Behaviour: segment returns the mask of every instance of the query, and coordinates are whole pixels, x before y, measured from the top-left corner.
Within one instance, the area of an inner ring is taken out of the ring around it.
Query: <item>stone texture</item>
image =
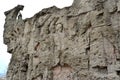
[[[69,7],[67,7],[60,9],[54,6],[49,8],[44,9],[33,16],[32,18],[22,19],[22,15],[19,11],[23,9],[23,5],[19,5],[9,11],[5,12],[6,20],[5,18],[4,33],[4,42],[8,47],[8,52],[12,54],[12,57],[9,66],[7,74],[7,80],[120,80],[120,12],[119,14],[120,8],[120,0],[74,0],[73,5]]]

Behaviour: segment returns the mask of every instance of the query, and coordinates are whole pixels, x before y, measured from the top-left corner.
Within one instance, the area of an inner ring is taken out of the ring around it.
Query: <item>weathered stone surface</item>
[[[23,5],[19,5],[16,7],[6,12],[5,13],[6,17],[4,29],[4,42],[8,47],[8,52],[12,54],[11,62],[10,62],[7,74],[7,80],[120,80],[120,12],[119,14],[120,8],[120,0],[74,0],[73,6],[60,9],[54,6],[49,8],[44,9],[30,18],[22,19],[22,15],[19,11],[23,9]]]

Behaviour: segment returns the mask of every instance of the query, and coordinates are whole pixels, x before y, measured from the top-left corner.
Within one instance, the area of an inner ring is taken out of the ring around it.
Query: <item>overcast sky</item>
[[[7,53],[7,48],[3,43],[3,31],[4,21],[5,19],[4,12],[14,7],[19,4],[21,4],[25,6],[23,11],[22,12],[23,18],[31,17],[36,13],[40,11],[41,9],[53,6],[54,5],[60,8],[67,7],[65,6],[70,6],[72,4],[73,0],[1,0],[0,5],[0,74],[6,72],[8,63],[9,63],[11,55]]]

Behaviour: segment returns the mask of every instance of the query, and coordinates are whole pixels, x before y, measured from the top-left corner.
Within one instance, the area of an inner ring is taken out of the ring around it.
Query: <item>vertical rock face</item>
[[[19,5],[9,11],[5,12],[6,18],[4,28],[4,42],[8,47],[8,52],[12,54],[11,62],[10,62],[7,74],[7,80],[120,80],[120,0],[74,0],[73,6],[59,9],[54,6],[43,10],[36,14],[32,17],[23,20],[19,10],[23,10],[23,6]]]

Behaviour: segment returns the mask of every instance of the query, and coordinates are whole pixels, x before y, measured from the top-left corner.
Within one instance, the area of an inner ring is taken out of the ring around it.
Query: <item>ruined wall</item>
[[[19,5],[14,8],[10,10],[5,12],[6,18],[4,28],[4,42],[8,47],[8,52],[12,54],[12,56],[7,74],[7,80],[120,80],[120,0],[74,0],[72,6],[60,9],[54,6],[43,10],[34,15],[32,18],[22,19],[22,16],[20,12],[23,8],[23,6]]]

